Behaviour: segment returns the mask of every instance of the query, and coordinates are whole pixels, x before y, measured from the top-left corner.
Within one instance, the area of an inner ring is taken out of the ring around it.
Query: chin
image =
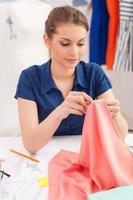
[[[73,67],[75,67],[79,62],[79,60],[67,60],[66,62],[68,66]]]

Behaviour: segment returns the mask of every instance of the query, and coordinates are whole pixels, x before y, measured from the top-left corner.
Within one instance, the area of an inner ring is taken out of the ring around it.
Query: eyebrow
[[[60,38],[68,41],[72,41],[70,39],[66,38]],[[86,39],[87,38],[83,38],[78,41],[81,41]]]

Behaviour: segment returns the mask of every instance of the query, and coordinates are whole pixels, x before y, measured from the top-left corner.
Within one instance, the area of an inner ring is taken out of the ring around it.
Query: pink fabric
[[[81,149],[79,154],[63,150],[58,153],[49,163],[49,189],[48,200],[87,200],[87,194],[120,186],[129,185],[133,185],[133,156],[124,142],[116,128],[115,125],[105,104],[102,100],[96,100],[91,103],[88,107],[84,123],[82,137]]]

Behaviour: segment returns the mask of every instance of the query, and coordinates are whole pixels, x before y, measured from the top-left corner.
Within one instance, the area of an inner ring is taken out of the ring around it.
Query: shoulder
[[[101,87],[105,87],[107,85],[108,88],[111,88],[112,86],[112,85],[109,79],[103,69],[102,66],[99,65],[95,63],[86,63],[82,61],[80,62],[80,66],[82,70],[80,70],[84,75],[85,80],[91,84],[95,85],[95,88]]]
[[[88,63],[84,62],[85,61],[80,61],[79,66],[80,64],[80,66],[83,70],[86,75],[91,76],[95,76],[99,74],[104,73],[104,72],[101,66],[97,64],[92,62]]]
[[[40,68],[41,70],[41,65],[34,65],[29,67],[28,67],[24,69],[21,73],[21,76],[29,78],[33,77],[41,71]]]
[[[30,82],[39,81],[41,78],[41,76],[45,67],[47,64],[48,63],[44,63],[41,65],[34,65],[26,68],[21,72],[20,76],[20,80],[27,80],[32,81]]]
[[[112,88],[112,85],[101,66],[95,63],[86,63],[82,61],[81,61],[78,66],[79,67],[78,72],[80,72],[80,77],[82,80],[82,81],[86,87],[89,94],[90,95],[95,99],[100,95],[107,91],[108,89]]]
[[[97,70],[101,68],[101,66],[93,62],[88,63],[83,61],[80,61],[80,65],[84,68],[85,68],[89,70]]]

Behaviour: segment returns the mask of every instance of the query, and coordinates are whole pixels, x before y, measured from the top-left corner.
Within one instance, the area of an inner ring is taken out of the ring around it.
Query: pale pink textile
[[[63,150],[58,153],[49,163],[49,189],[48,200],[86,200],[88,194],[94,192],[125,185],[133,185],[133,156],[132,156],[115,126],[107,107],[103,100],[95,100],[88,106],[83,128],[81,148],[79,154]]]

